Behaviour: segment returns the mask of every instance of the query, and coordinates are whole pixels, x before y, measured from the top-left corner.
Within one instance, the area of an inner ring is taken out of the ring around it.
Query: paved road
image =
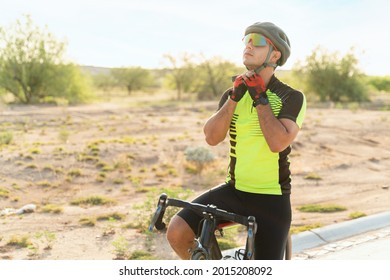
[[[390,227],[386,227],[380,229],[349,237],[339,241],[333,242],[317,247],[301,251],[301,252],[293,254],[293,260],[311,259],[314,260],[390,260]]]

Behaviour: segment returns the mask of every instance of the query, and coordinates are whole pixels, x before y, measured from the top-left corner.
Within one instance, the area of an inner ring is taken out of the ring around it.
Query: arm
[[[214,146],[218,144],[224,140],[229,129],[233,114],[236,107],[237,103],[229,98],[220,109],[207,120],[204,126],[203,130],[205,135],[205,139],[208,144]]]
[[[267,143],[272,152],[280,152],[286,149],[293,141],[299,132],[299,128],[298,124],[288,118],[279,118],[275,117],[269,104],[264,105],[261,101],[262,94],[266,92],[266,86],[262,77],[252,72],[250,72],[243,77],[252,98],[256,107],[260,127]]]
[[[265,105],[258,105],[256,108],[261,129],[269,147],[272,152],[280,152],[287,148],[293,141],[299,132],[299,128],[297,124],[293,121],[289,119],[277,119],[273,114],[271,108],[269,104]]]
[[[243,77],[240,75],[234,78],[233,88],[226,90],[221,99],[219,106],[219,110],[207,120],[203,128],[206,142],[210,145],[214,146],[218,144],[224,140],[229,129],[234,112],[238,102],[239,102],[247,90]]]

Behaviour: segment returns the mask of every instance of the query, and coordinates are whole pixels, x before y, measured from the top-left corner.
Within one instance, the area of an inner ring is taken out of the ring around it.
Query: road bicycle
[[[254,216],[243,216],[220,209],[213,205],[204,205],[196,203],[193,203],[178,199],[170,198],[164,193],[159,196],[156,210],[153,216],[149,229],[152,232],[154,227],[161,231],[165,229],[166,225],[162,220],[167,207],[171,206],[190,209],[201,214],[204,218],[201,222],[201,231],[199,237],[195,238],[195,246],[190,252],[190,260],[215,260],[226,259],[249,260],[254,260],[254,251],[255,237],[257,230],[257,223]],[[246,226],[247,233],[245,249],[238,249],[233,256],[223,256],[216,238],[215,232],[219,231],[223,237],[223,229],[234,224],[240,224]],[[285,259],[291,259],[291,238],[289,234],[285,252]],[[225,222],[221,224],[217,222],[221,221],[221,220]]]

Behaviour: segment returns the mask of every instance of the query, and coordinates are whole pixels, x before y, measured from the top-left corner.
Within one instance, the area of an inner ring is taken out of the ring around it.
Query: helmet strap
[[[276,68],[278,64],[272,63],[269,62],[271,54],[273,50],[273,46],[271,44],[266,58],[263,64],[254,70],[256,74],[259,74],[263,69],[267,67],[271,67]]]

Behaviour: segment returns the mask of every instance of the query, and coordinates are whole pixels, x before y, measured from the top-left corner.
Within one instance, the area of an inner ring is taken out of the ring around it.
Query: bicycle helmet
[[[287,60],[290,55],[291,49],[289,40],[287,36],[281,28],[270,22],[257,22],[246,28],[245,32],[245,36],[250,33],[258,33],[268,38],[276,46],[277,50],[281,52],[281,58],[277,61],[277,65],[282,66]]]

